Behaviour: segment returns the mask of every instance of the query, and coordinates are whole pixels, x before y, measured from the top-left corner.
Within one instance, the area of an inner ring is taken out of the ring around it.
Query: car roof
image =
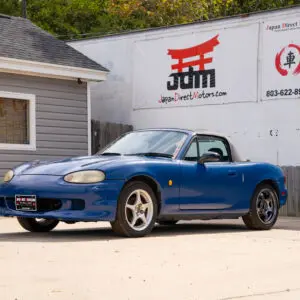
[[[189,134],[193,134],[195,132],[192,130],[181,128],[176,128],[162,127],[158,127],[156,128],[147,128],[135,130],[133,131],[176,131],[185,133]]]
[[[149,128],[134,130],[137,131],[149,131],[153,130],[162,131],[176,131],[186,133],[191,135],[196,134],[212,135],[215,136],[223,137],[227,138],[226,135],[219,132],[210,131],[205,129],[195,129],[197,130],[190,129],[169,127],[171,128],[165,127],[159,128],[159,127],[157,128]]]

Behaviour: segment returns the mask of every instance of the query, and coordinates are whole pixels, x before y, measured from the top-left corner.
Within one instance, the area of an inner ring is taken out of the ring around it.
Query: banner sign
[[[299,19],[274,21],[263,24],[263,34],[262,73],[262,100],[293,98],[297,98],[300,97],[300,17]]]
[[[212,31],[183,33],[181,28],[175,37],[175,35],[135,42],[133,53],[133,109],[171,106],[185,106],[202,105],[257,101],[257,68],[258,46],[258,24],[254,24]],[[248,42],[243,42],[246,38]]]

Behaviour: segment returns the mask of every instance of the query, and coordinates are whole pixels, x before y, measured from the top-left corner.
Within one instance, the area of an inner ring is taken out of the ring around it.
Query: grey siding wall
[[[80,85],[75,81],[51,79],[0,73],[0,91],[36,94],[36,135],[37,151],[29,151],[0,150],[0,177],[9,168],[26,161],[37,159],[55,159],[80,155],[87,155],[88,151],[88,143],[87,102],[87,87],[85,83]]]

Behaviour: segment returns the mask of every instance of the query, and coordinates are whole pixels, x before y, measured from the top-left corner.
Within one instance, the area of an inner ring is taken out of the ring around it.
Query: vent
[[[72,204],[71,209],[74,210],[84,210],[85,208],[85,204],[84,200],[78,199],[74,199],[70,201],[72,201]]]
[[[3,207],[4,209],[5,205],[5,201],[4,197],[0,197],[0,207]]]

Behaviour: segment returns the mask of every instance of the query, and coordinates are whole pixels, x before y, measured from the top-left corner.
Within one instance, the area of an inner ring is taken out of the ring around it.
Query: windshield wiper
[[[153,157],[158,156],[163,157],[170,158],[174,157],[170,154],[163,153],[151,152],[147,152],[143,153],[139,153],[129,154],[129,155],[133,156],[137,155],[135,156],[148,156]]]
[[[119,153],[109,152],[105,152],[98,155],[105,155],[110,156],[108,155],[114,156],[118,156],[122,155]]]

